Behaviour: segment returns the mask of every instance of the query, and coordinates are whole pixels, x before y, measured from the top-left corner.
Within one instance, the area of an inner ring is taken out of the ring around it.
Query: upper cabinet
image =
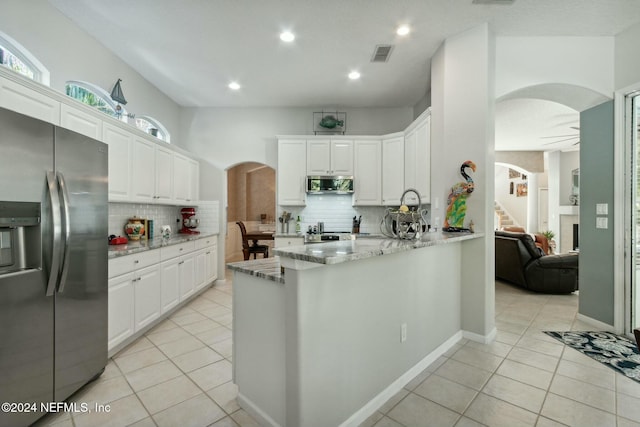
[[[0,106],[7,109],[32,117],[51,123],[55,125],[60,125],[60,107],[61,103],[57,100],[43,93],[25,85],[16,82],[4,77],[0,77]],[[36,84],[30,82],[27,84]]]
[[[405,188],[414,188],[420,195],[420,202],[430,204],[431,189],[430,191],[431,183],[430,177],[431,161],[430,149],[431,145],[430,138],[430,115],[423,115],[415,122],[405,134],[404,161],[404,181]],[[414,193],[408,193],[405,203],[413,205],[417,204],[418,200]]]
[[[307,144],[306,140],[292,139],[282,139],[278,141],[278,157],[277,184],[278,204],[282,206],[303,206],[306,204],[305,181],[307,173],[307,168],[304,161],[307,157]]]
[[[77,101],[40,84],[17,77],[11,72],[4,76],[4,71],[0,69],[0,107],[48,122],[106,143],[109,147],[109,202],[134,202],[181,205],[196,203],[199,198],[199,162],[146,134]]]
[[[351,176],[354,172],[354,141],[337,139],[335,140],[325,139],[327,140],[311,140],[307,141],[307,175],[334,175]]]
[[[97,140],[102,140],[103,130],[103,121],[97,117],[84,111],[63,103],[60,106],[60,126]]]
[[[389,138],[382,139],[382,205],[399,205],[401,196],[405,189],[404,180],[404,137],[400,135]]]
[[[382,182],[381,178],[382,174],[382,153],[380,140],[359,140],[355,142],[354,149],[355,154],[354,159],[354,187],[353,204],[361,206],[369,205],[372,206],[380,206],[382,203],[382,194],[381,190]]]
[[[118,127],[112,125],[108,123],[103,123],[103,136],[102,141],[109,145],[109,164],[108,168],[109,176],[109,201],[118,201],[127,202],[131,200],[132,167],[132,150],[133,138],[132,134]]]

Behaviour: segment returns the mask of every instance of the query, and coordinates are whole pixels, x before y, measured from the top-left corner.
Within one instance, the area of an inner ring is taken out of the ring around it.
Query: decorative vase
[[[139,240],[144,233],[144,226],[140,220],[135,219],[131,219],[125,226],[125,231],[130,240]]]

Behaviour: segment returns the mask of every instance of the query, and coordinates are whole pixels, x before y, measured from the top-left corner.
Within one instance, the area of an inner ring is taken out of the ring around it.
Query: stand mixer
[[[196,212],[195,208],[191,207],[186,207],[181,209],[182,221],[182,227],[179,231],[179,233],[186,234],[199,234],[199,231],[195,230],[199,224],[199,219],[195,218]]]

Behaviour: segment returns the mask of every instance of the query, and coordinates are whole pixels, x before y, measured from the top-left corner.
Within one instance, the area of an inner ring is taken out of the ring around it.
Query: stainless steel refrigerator
[[[84,385],[101,374],[107,362],[107,294],[108,148],[106,144],[65,129],[0,108],[0,403],[16,404],[12,407],[3,406],[0,416],[0,426],[16,426],[29,425],[43,415],[41,403],[62,402]]]

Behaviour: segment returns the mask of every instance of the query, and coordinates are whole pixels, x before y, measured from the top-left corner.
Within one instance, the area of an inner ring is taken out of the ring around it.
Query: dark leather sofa
[[[495,231],[495,277],[515,284],[532,291],[547,293],[570,293],[578,289],[578,254],[543,255],[541,251],[537,248],[530,234],[523,233],[500,231]]]

